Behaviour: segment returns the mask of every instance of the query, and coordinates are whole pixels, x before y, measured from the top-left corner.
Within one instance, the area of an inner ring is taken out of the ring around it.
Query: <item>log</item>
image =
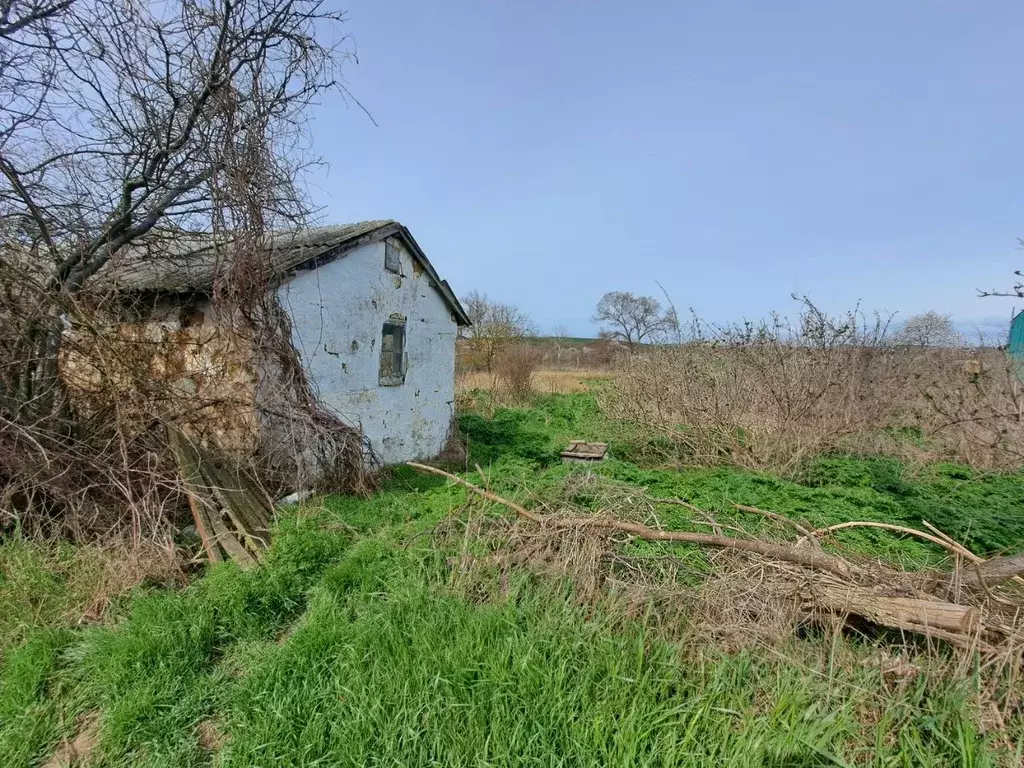
[[[981,627],[980,614],[976,608],[942,601],[881,595],[873,589],[823,581],[814,583],[809,588],[813,601],[818,605],[838,614],[848,613],[857,615],[884,626],[927,634],[930,628],[957,635],[973,635]]]
[[[977,565],[973,570],[965,570],[963,574],[963,582],[975,586],[993,586],[1005,581],[1024,576],[1024,551],[1012,555],[991,559]]]

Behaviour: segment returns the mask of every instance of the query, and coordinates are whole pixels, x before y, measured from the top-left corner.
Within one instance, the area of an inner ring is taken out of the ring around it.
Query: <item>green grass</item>
[[[494,467],[491,480],[509,490],[527,484],[534,488],[569,471],[558,465],[558,453],[570,439],[607,440],[615,460],[596,470],[608,477],[648,488],[652,495],[685,499],[729,518],[732,502],[762,507],[821,527],[850,520],[878,521],[920,528],[925,519],[980,554],[987,555],[1019,547],[1024,541],[1024,474],[984,474],[963,466],[946,463],[914,468],[886,456],[827,456],[810,459],[796,478],[789,480],[766,474],[731,468],[643,469],[643,458],[655,452],[633,428],[605,420],[590,394],[542,396],[533,408],[498,409],[491,420],[473,412],[462,416],[459,425],[469,444],[469,466]],[[838,542],[868,554],[917,562],[939,552],[932,547],[873,529],[838,533]],[[689,516],[666,510],[663,522],[672,527],[685,526]],[[744,524],[757,523],[745,516]]]
[[[1024,748],[1024,723],[1012,713],[1008,725],[1012,748],[979,728],[979,676],[952,677],[931,669],[899,682],[882,676],[875,645],[864,639],[795,638],[785,647],[728,653],[710,643],[682,648],[643,624],[598,606],[579,606],[567,587],[522,576],[502,589],[452,587],[450,552],[434,534],[436,525],[465,500],[465,490],[402,467],[393,471],[385,488],[370,499],[333,497],[281,516],[265,563],[246,573],[231,564],[216,565],[183,590],[145,588],[117,605],[103,625],[77,626],[75,609],[87,596],[67,567],[76,555],[13,538],[0,543],[0,641],[0,766],[38,766],[73,729],[78,714],[98,710],[102,717],[96,766],[771,766],[1012,766]],[[949,465],[912,469],[883,457],[822,457],[808,464],[796,481],[725,468],[676,471],[641,467],[622,449],[597,470],[604,481],[658,496],[684,498],[753,528],[767,523],[731,511],[730,502],[753,504],[820,525],[852,518],[918,524],[922,516],[984,552],[1023,542],[1024,480],[1018,476],[983,475]],[[567,438],[620,439],[625,428],[604,421],[591,396],[543,397],[535,408],[498,411],[493,420],[464,415],[460,426],[470,433],[471,463],[481,463],[491,487],[525,501],[557,497],[574,468],[557,463],[557,447]],[[941,553],[919,542],[873,531],[853,531],[838,540],[845,547],[914,564],[933,562]],[[199,727],[211,721],[222,731],[226,743],[215,756],[200,744]],[[661,524],[684,529],[692,523],[684,509],[658,509]],[[941,653],[920,662],[942,665]]]
[[[830,671],[827,657],[809,652],[800,664],[751,652],[730,655],[712,651],[690,658],[638,624],[624,624],[577,606],[560,593],[524,582],[504,597],[477,604],[441,587],[445,568],[428,547],[409,550],[377,538],[350,539],[335,533],[313,540],[286,528],[274,544],[317,564],[297,577],[293,557],[274,557],[264,568],[245,574],[226,564],[184,592],[141,596],[117,627],[90,629],[69,645],[70,634],[30,641],[7,664],[1,739],[3,765],[28,765],[57,735],[56,719],[35,716],[62,705],[61,688],[78,709],[98,707],[104,715],[98,764],[113,766],[180,766],[212,764],[196,737],[199,722],[213,717],[230,737],[216,764],[224,766],[587,765],[637,766],[708,765],[987,765],[992,747],[974,728],[970,680],[936,687],[922,683],[893,695],[875,665],[851,663]],[[280,584],[289,584],[295,601],[278,600]],[[866,648],[848,651],[854,661],[867,659]]]
[[[69,630],[37,629],[25,642],[6,658],[0,676],[0,760],[4,766],[28,765],[34,756],[42,752],[59,738],[68,735],[68,730],[62,723],[62,714],[71,715],[77,708],[77,701],[73,691],[64,682],[55,680],[54,675],[60,664],[60,656],[74,640],[74,633]]]
[[[681,663],[674,648],[638,628],[616,629],[600,618],[588,620],[566,601],[537,592],[479,606],[434,592],[417,583],[396,584],[369,600],[362,591],[346,598],[330,593],[319,594],[286,644],[258,652],[250,673],[233,693],[228,723],[233,738],[222,764],[300,766],[317,761],[336,766],[415,765],[671,766],[676,765],[842,765],[850,760],[883,766],[901,752],[937,764],[983,755],[986,746],[965,716],[966,691],[918,689],[903,699],[884,695],[877,670],[857,671],[839,682],[831,695],[825,680],[811,686],[804,671],[745,654]],[[862,709],[871,712],[874,723],[861,723]]]

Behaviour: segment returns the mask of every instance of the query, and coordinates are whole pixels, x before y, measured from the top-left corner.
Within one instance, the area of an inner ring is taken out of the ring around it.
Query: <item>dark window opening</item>
[[[401,270],[400,252],[399,248],[386,240],[385,245],[385,269],[394,273],[399,274]]]
[[[386,386],[402,385],[405,380],[406,365],[405,356],[405,332],[406,324],[404,318],[392,317],[383,324],[382,337],[382,344],[380,352],[380,365],[379,384]]]

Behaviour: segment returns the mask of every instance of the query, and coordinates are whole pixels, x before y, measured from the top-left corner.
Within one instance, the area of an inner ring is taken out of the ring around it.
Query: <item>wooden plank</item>
[[[594,443],[583,441],[571,441],[564,451],[560,454],[563,459],[568,459],[590,461],[598,461],[602,460],[606,457],[608,445],[604,443]]]
[[[210,562],[221,562],[223,558],[220,546],[213,536],[211,519],[207,513],[204,502],[195,495],[188,487],[186,493],[196,526],[201,538],[204,549]]]
[[[177,460],[182,478],[185,484],[185,491],[195,524],[210,563],[223,561],[220,547],[214,539],[210,520],[204,499],[197,493],[196,481],[201,478],[198,471],[197,456],[182,434],[172,425],[168,425],[167,430],[169,444]]]
[[[213,529],[216,535],[216,540],[239,566],[244,569],[252,567],[256,562],[252,556],[238,540],[232,532],[228,530],[220,518],[220,513],[215,513],[210,516]]]
[[[222,548],[227,555],[247,567],[256,561],[241,542],[248,542],[256,552],[267,548],[270,536],[268,515],[264,508],[265,493],[256,494],[247,489],[243,480],[220,468],[214,456],[204,456],[198,447],[173,425],[167,425],[169,441],[178,460],[195,522],[210,560],[214,562],[221,559],[218,547]],[[230,531],[220,517],[223,507],[237,532]]]
[[[225,508],[238,530],[259,546],[265,549],[269,543],[269,525],[265,512],[259,508],[258,502],[242,489],[237,477],[223,470],[211,459],[207,459],[199,466],[207,485],[218,500],[221,506]]]

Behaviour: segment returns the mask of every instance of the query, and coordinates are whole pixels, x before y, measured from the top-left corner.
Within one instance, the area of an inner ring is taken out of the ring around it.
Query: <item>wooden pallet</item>
[[[608,445],[603,443],[580,441],[572,441],[561,454],[562,460],[566,462],[598,462],[602,461],[607,457]]]

